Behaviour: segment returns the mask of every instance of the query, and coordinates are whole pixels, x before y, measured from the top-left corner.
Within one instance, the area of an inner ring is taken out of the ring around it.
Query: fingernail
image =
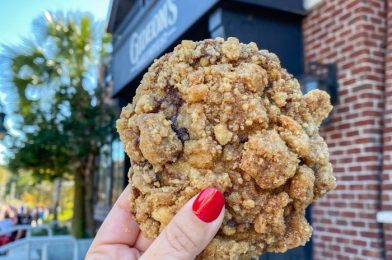
[[[220,191],[215,188],[207,188],[202,191],[199,194],[192,205],[192,209],[196,216],[201,220],[205,222],[209,223],[215,220],[220,214],[224,205],[224,196]]]

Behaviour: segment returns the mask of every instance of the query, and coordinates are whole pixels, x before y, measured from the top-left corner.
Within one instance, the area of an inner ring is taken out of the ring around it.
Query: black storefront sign
[[[128,35],[124,35],[125,38],[115,48],[113,55],[113,70],[114,84],[113,95],[115,95],[141,72],[163,51],[168,47],[196,21],[214,5],[219,1],[217,0],[201,0],[195,1],[173,0],[161,0],[155,2],[146,13],[146,15],[141,17],[138,21],[133,21],[133,27],[128,30]]]

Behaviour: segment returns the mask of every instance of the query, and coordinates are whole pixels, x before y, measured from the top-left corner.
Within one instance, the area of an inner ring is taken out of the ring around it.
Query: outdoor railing
[[[47,225],[34,226],[26,225],[18,225],[1,232],[0,231],[0,235],[11,233],[15,231],[26,231],[26,237],[17,240],[9,243],[0,247],[0,253],[10,252],[10,251],[20,247],[25,246],[27,259],[30,260],[31,256],[32,246],[36,249],[41,249],[41,255],[40,259],[45,260],[50,259],[48,249],[48,245],[70,243],[72,246],[72,259],[77,260],[79,255],[79,250],[77,241],[74,237],[69,235],[53,236],[51,228]],[[47,231],[48,236],[31,236],[31,231],[36,229],[41,230],[43,229]]]
[[[73,248],[73,260],[77,260],[79,252],[78,251],[78,247],[76,239],[74,237],[67,235],[62,235],[60,236],[53,236],[49,237],[47,236],[35,237],[31,237],[23,238],[0,247],[0,253],[6,252],[10,250],[24,246],[26,246],[26,253],[29,260],[31,259],[31,248],[33,244],[35,245],[40,244],[42,254],[40,259],[45,260],[51,259],[48,253],[48,245],[59,244],[70,243]]]

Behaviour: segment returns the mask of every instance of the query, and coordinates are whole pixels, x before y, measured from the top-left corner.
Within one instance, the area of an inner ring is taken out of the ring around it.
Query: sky
[[[32,20],[47,10],[52,11],[62,10],[65,11],[88,11],[92,13],[96,19],[106,19],[110,3],[110,0],[0,0],[0,44],[15,44],[19,43],[22,36],[27,37],[32,34],[31,29]]]
[[[108,17],[108,9],[110,8],[111,0],[0,0],[0,45],[7,44],[16,45],[21,42],[21,38],[24,37],[31,38],[32,34],[32,22],[36,17],[41,15],[46,11],[56,11],[61,10],[65,12],[68,11],[80,11],[84,12],[87,11],[93,14],[96,20],[106,20]],[[0,164],[4,163],[4,155],[6,148],[0,143]],[[0,93],[0,99],[3,93]]]

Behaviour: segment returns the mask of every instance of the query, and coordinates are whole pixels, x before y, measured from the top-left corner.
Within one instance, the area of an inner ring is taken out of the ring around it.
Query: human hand
[[[130,189],[128,186],[120,196],[100,228],[86,256],[86,260],[106,259],[194,259],[208,244],[213,238],[219,229],[223,220],[224,214],[224,198],[221,192],[214,188],[209,188],[205,189],[186,203],[174,217],[171,221],[154,241],[147,239],[141,232],[136,222],[130,212],[129,199]]]

